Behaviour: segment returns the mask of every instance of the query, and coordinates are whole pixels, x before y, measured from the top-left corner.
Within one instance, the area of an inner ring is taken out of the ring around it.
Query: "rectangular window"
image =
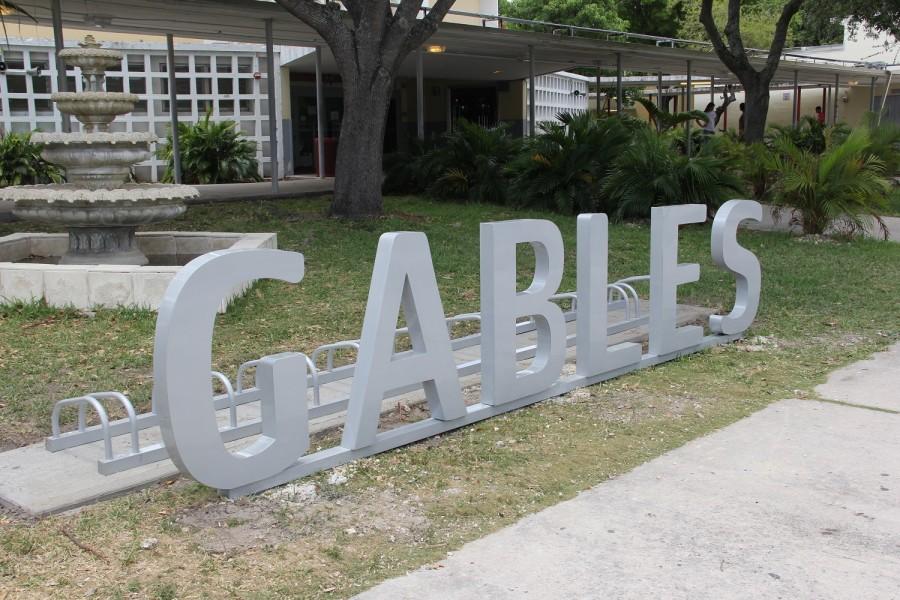
[[[234,116],[235,107],[234,100],[218,100],[219,110],[219,114],[226,116]]]
[[[37,76],[32,78],[33,93],[38,94],[47,94],[51,93],[51,82],[49,76]]]
[[[229,56],[225,57],[216,57],[216,69],[218,73],[229,73],[233,72],[232,57]]]
[[[124,90],[123,77],[106,77],[106,90],[109,92],[123,92]]]
[[[218,78],[218,93],[221,95],[231,95],[234,93],[233,84],[233,80],[224,78]]]
[[[24,56],[22,52],[13,51],[9,51],[4,53],[4,59],[7,64],[7,69],[24,69]]]
[[[194,56],[195,66],[195,73],[211,73],[211,60],[209,56]]]
[[[133,77],[129,79],[129,83],[130,93],[137,94],[146,94],[146,79],[142,77]]]
[[[26,79],[26,75],[7,75],[6,78],[8,92],[15,94],[23,94],[27,93]]]
[[[144,56],[139,54],[128,54],[127,57],[127,68],[129,72],[145,72],[145,65]]]
[[[238,94],[245,95],[252,95],[254,92],[254,80],[247,78],[243,78],[238,80],[239,90]]]
[[[238,73],[253,73],[253,61],[252,57],[238,57]]]

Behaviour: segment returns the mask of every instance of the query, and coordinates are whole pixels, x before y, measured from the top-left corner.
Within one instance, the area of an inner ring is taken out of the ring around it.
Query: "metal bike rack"
[[[166,459],[168,455],[162,440],[141,446],[139,432],[159,426],[159,418],[152,400],[150,412],[137,414],[131,401],[121,392],[100,392],[58,401],[54,406],[51,418],[52,435],[46,439],[46,448],[52,452],[103,441],[103,456],[98,461],[98,472],[108,475]],[[360,340],[346,340],[319,346],[306,358],[309,416],[311,420],[338,413],[346,409],[350,396],[322,403],[322,386],[353,378],[356,363],[335,366],[336,354],[343,350],[359,351]],[[228,411],[227,424],[219,429],[224,444],[257,435],[262,431],[259,419],[240,422],[239,407],[260,401],[262,391],[254,385],[248,387],[246,382],[250,371],[260,365],[260,360],[252,360],[239,365],[233,384],[226,374],[216,371],[211,372],[211,378],[222,385],[224,393],[212,396],[216,411]],[[624,309],[625,320],[608,326],[608,334],[612,335],[648,324],[648,316],[641,316],[641,300],[632,283],[649,281],[649,276],[635,276],[608,284],[607,299],[610,310]],[[481,345],[481,331],[453,338],[453,326],[465,323],[481,323],[480,313],[466,313],[445,318],[451,341],[451,350],[456,351]],[[553,295],[550,299],[557,302],[570,301],[571,307],[563,312],[567,323],[574,321],[577,315],[577,292],[567,292]],[[61,432],[60,417],[63,408],[78,407],[77,429]],[[463,377],[481,372],[481,360],[461,361],[457,366],[458,376]],[[108,411],[102,401],[113,400],[122,406],[127,417],[110,422]],[[516,335],[528,334],[537,328],[531,317],[516,323]],[[535,357],[535,345],[517,349],[516,360],[521,361]],[[127,451],[116,454],[113,441],[120,436],[128,436],[129,443]],[[420,384],[387,391],[386,399],[420,389]],[[87,408],[92,408],[101,422],[97,425],[87,426]],[[396,328],[395,336],[408,335],[408,327]],[[567,346],[575,345],[575,335],[568,335]],[[324,356],[324,365],[318,366]]]

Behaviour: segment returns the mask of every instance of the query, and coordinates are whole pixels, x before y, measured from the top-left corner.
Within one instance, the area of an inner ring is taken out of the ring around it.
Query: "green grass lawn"
[[[0,514],[0,590],[14,590],[12,597],[73,597],[95,589],[98,597],[192,597],[204,594],[235,598],[347,597],[388,577],[441,558],[449,550],[595,484],[782,398],[812,396],[812,389],[829,371],[900,339],[900,245],[870,240],[845,241],[809,240],[776,233],[741,232],[740,241],[756,253],[764,267],[761,312],[749,335],[766,337],[761,343],[731,345],[675,361],[402,449],[354,463],[347,485],[329,485],[326,473],[308,479],[318,487],[315,501],[289,504],[266,495],[224,505],[202,487],[182,481],[95,506],[80,513],[26,524]],[[427,232],[446,313],[455,314],[479,309],[478,222],[526,217],[551,219],[559,225],[566,243],[567,267],[563,290],[575,289],[575,218],[489,206],[433,203],[414,198],[391,198],[383,219],[356,224],[325,218],[326,199],[193,207],[172,229],[278,232],[279,248],[304,252],[307,276],[299,285],[262,282],[218,320],[214,345],[215,368],[231,374],[242,361],[286,350],[311,352],[318,344],[359,337],[377,239],[385,231],[410,230]],[[93,315],[32,305],[0,307],[0,448],[34,442],[48,432],[50,408],[56,399],[103,389],[124,390],[144,408],[149,402],[154,313],[139,311],[99,311]],[[682,228],[680,260],[702,264],[701,281],[681,288],[679,301],[728,309],[733,299],[733,278],[711,265],[708,225]],[[610,277],[644,274],[649,271],[649,226],[625,224],[610,227]],[[103,560],[78,548],[59,533],[61,528],[100,551]],[[160,540],[156,549],[141,550],[140,542],[150,536]],[[3,224],[0,235],[29,229],[21,224]],[[234,532],[251,543],[234,545]]]

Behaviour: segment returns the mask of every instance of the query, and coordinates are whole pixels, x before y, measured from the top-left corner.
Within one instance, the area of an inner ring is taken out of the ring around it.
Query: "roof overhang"
[[[687,49],[522,31],[448,23],[444,23],[427,43],[446,47],[446,52],[426,55],[424,63],[426,76],[446,79],[493,80],[526,79],[530,70],[528,59],[529,45],[535,49],[535,73],[540,74],[598,65],[604,69],[614,69],[618,55],[625,71],[685,74],[690,60],[691,71],[699,77],[715,76],[721,83],[734,82],[734,77],[713,53]],[[317,32],[273,2],[263,0],[93,0],[61,0],[63,27],[83,29],[102,25],[101,30],[160,35],[170,33],[178,37],[252,43],[265,43],[264,21],[272,18],[274,43],[288,46],[323,46],[326,70],[334,71],[335,66],[327,46]],[[884,78],[886,71],[867,67],[783,59],[775,76],[774,84],[792,83],[796,74],[801,84],[834,84],[836,75],[843,81],[870,82],[872,77]],[[20,5],[45,25],[51,24],[51,0],[17,0]],[[415,73],[414,57],[410,57],[402,67],[401,75],[410,75]],[[750,60],[759,68],[765,63],[762,57]]]

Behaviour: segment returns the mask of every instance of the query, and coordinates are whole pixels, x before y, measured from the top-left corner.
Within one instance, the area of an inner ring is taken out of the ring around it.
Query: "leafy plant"
[[[383,192],[390,194],[409,194],[425,192],[435,177],[433,171],[434,163],[433,159],[435,147],[434,143],[413,138],[409,141],[410,147],[408,151],[400,151],[384,156],[384,163],[385,178],[383,184]]]
[[[603,186],[604,209],[618,218],[647,218],[653,206],[695,203],[705,204],[711,209],[715,209],[732,195],[743,193],[743,184],[734,172],[728,158],[715,155],[713,146],[705,146],[696,155],[689,157],[676,151],[673,134],[659,134],[649,129],[636,132],[631,143],[613,162],[612,169]]]
[[[830,140],[821,155],[802,148],[786,137],[779,139],[775,145],[777,168],[781,175],[776,185],[775,199],[777,204],[793,211],[795,220],[801,224],[805,234],[822,234],[840,218],[852,234],[866,229],[865,215],[873,218],[887,237],[887,228],[878,214],[886,208],[891,183],[884,177],[885,165],[883,160],[869,151],[871,140],[868,129],[861,127],[853,131],[844,142]]]
[[[19,185],[27,185],[51,183],[58,183],[64,180],[62,171],[58,166],[43,159],[41,155],[42,145],[30,142],[30,134],[9,133],[0,137],[0,187]]]
[[[189,184],[209,184],[260,181],[258,162],[256,158],[257,147],[255,142],[245,139],[237,129],[235,122],[230,120],[215,122],[210,119],[211,113],[207,113],[204,119],[195,124],[179,123],[178,129],[183,182]],[[170,182],[174,180],[174,160],[171,133],[168,137],[168,144],[157,151],[158,157],[168,163],[163,177],[164,181]]]
[[[512,178],[512,192],[518,203],[551,209],[570,214],[594,210],[599,202],[601,186],[613,159],[628,143],[632,134],[631,125],[618,118],[600,118],[590,113],[563,113],[557,116],[559,122],[541,123],[539,134],[526,141],[522,152],[511,164],[508,170]]]
[[[884,120],[879,123],[874,113],[868,113],[864,121],[869,132],[869,144],[868,151],[884,162],[885,173],[887,177],[900,176],[900,124]]]
[[[652,102],[644,98],[637,98],[636,102],[640,103],[648,112],[651,122],[659,131],[664,132],[694,120],[698,120],[705,124],[708,122],[709,118],[704,112],[697,110],[682,112],[672,113],[662,110]]]
[[[432,180],[426,191],[433,196],[483,202],[505,203],[507,187],[504,172],[507,165],[521,149],[521,141],[511,136],[505,127],[485,128],[461,119],[453,131],[445,134],[438,145],[423,155],[423,173],[427,173]]]

